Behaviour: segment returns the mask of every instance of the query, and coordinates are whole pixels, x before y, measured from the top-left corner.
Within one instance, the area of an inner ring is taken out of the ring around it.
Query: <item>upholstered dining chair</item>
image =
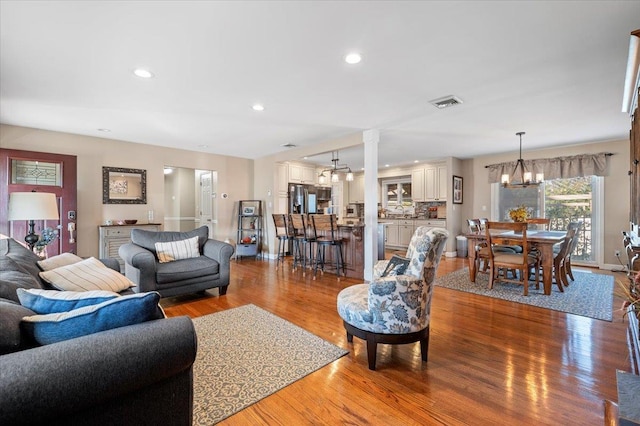
[[[338,294],[337,307],[345,328],[348,342],[352,343],[355,336],[367,342],[368,368],[375,371],[377,344],[405,344],[419,341],[422,361],[427,362],[428,352],[430,317],[430,307],[437,268],[449,234],[445,229],[437,228],[418,227],[411,240],[406,256],[409,262],[402,275],[396,275],[394,270],[386,276],[382,276],[388,264],[388,260],[379,261],[374,267],[373,278],[369,284],[359,284],[345,288]]]
[[[535,268],[535,282],[539,282],[540,259],[536,252],[531,252],[527,239],[527,222],[486,222],[486,237],[490,247],[495,244],[496,236],[496,231],[511,231],[516,232],[522,235],[521,245],[522,249],[522,253],[512,253],[489,251],[489,271],[490,275],[489,286],[492,289],[496,280],[521,284],[524,288],[524,295],[528,297],[529,273],[532,268]],[[514,278],[507,278],[506,270],[516,270],[520,272]]]

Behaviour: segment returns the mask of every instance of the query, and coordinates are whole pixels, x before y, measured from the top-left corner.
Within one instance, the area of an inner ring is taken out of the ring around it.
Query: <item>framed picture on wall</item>
[[[458,176],[453,175],[453,203],[456,204],[462,204],[463,202],[463,178]]]

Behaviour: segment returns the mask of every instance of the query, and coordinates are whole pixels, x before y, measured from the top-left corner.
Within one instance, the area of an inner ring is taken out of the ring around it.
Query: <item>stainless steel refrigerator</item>
[[[313,214],[317,213],[317,198],[316,189],[313,185],[295,184],[289,184],[289,207],[288,212],[291,214]]]

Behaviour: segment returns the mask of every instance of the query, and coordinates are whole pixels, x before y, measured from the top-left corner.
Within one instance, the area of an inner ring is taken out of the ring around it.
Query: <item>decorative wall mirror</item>
[[[103,204],[146,204],[146,170],[108,167],[103,167]]]

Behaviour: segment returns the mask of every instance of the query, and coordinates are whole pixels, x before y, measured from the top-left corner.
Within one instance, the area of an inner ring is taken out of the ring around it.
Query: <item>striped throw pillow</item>
[[[136,285],[123,275],[107,267],[101,262],[93,257],[89,258],[73,264],[61,267],[48,271],[40,272],[40,277],[58,290],[71,291],[108,290],[108,291],[119,292]]]
[[[156,242],[155,246],[158,258],[160,263],[166,263],[183,259],[195,258],[200,256],[198,241],[198,236],[183,240],[167,242]]]

